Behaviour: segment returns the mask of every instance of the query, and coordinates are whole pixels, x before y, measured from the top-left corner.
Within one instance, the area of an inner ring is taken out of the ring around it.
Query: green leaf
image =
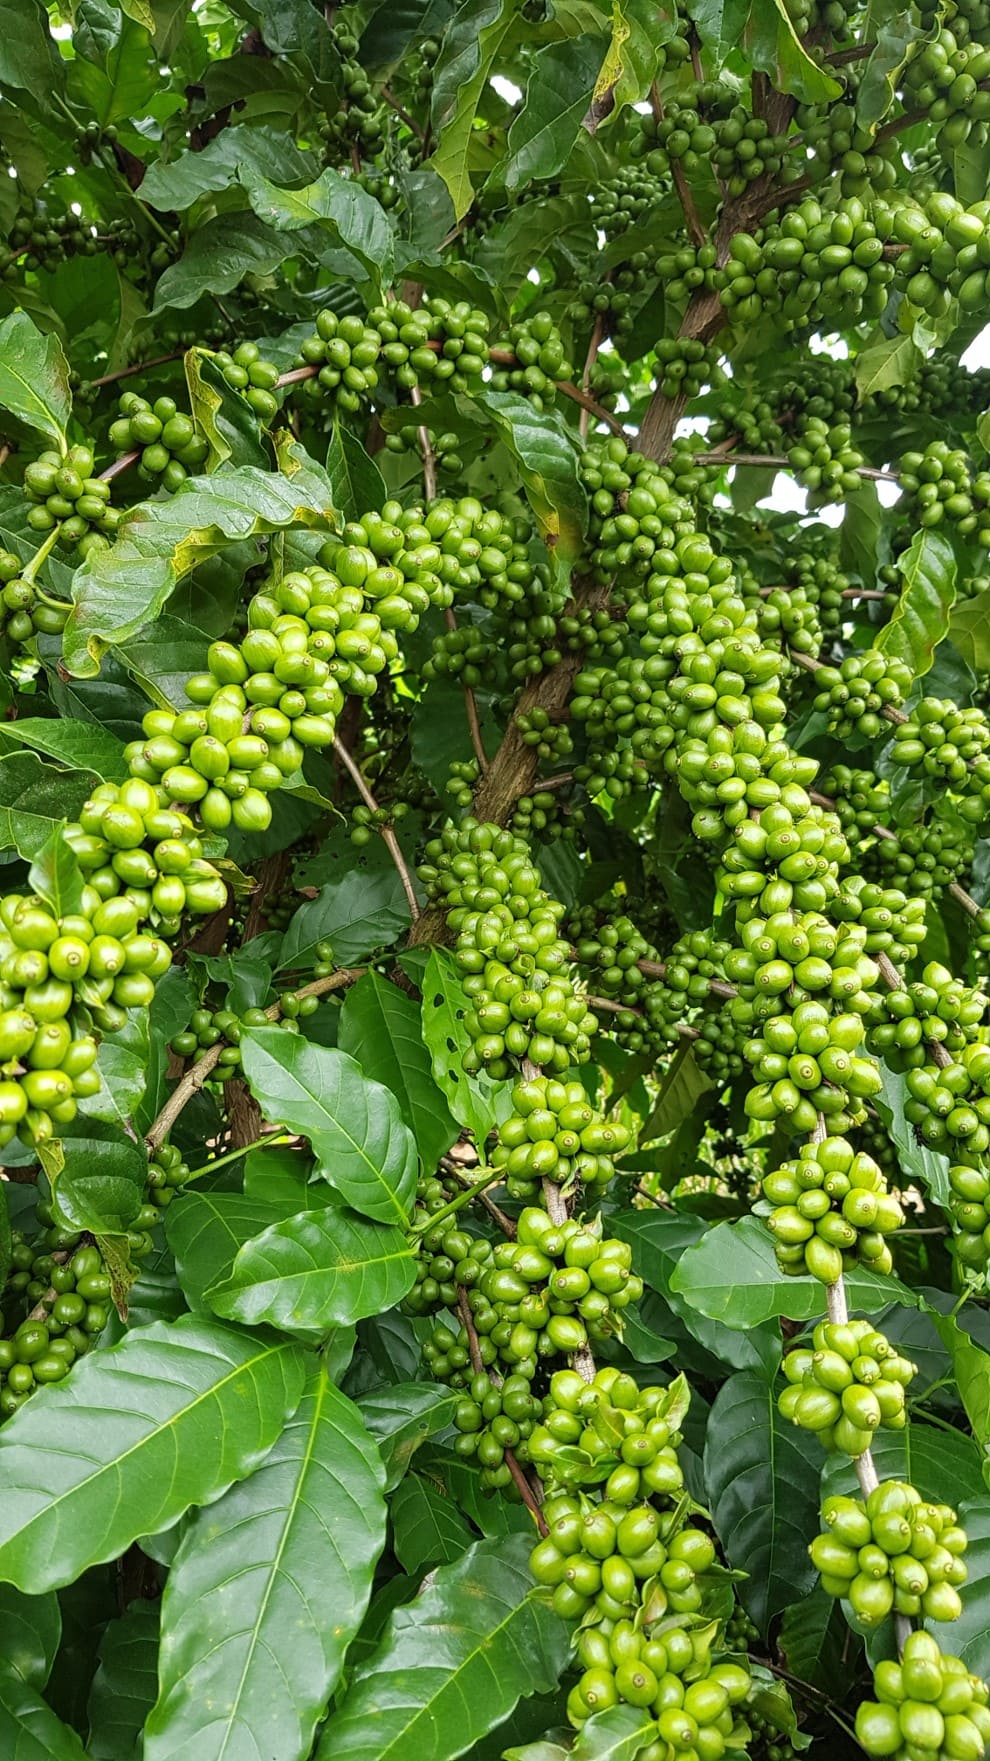
[[[682,1294],[691,1306],[731,1327],[749,1328],[774,1316],[785,1315],[795,1320],[821,1317],[825,1288],[813,1277],[784,1275],[777,1266],[772,1239],[763,1222],[754,1215],[735,1222],[723,1222],[708,1230],[696,1246],[685,1252],[670,1282],[673,1290]],[[845,1275],[849,1307],[871,1315],[893,1301],[917,1308],[920,1298],[897,1279],[876,1273],[860,1265]]]
[[[49,19],[42,0],[0,0],[0,84],[40,95],[60,88],[63,82],[63,65],[49,34]]]
[[[90,1565],[117,1557],[142,1534],[158,1534],[192,1505],[206,1503],[257,1468],[298,1402],[304,1366],[300,1350],[288,1341],[259,1340],[193,1315],[177,1320],[130,1331],[119,1344],[84,1357],[64,1383],[43,1388],[3,1426],[0,1436],[0,1474],[5,1490],[0,1515],[0,1580],[37,1593],[71,1582]]]
[[[647,1144],[672,1132],[695,1113],[701,1097],[715,1085],[698,1063],[692,1041],[685,1041],[678,1048],[667,1066],[653,1108],[641,1132],[641,1142]]]
[[[750,1616],[765,1634],[773,1617],[808,1594],[817,1576],[807,1552],[809,1537],[817,1531],[821,1450],[818,1440],[780,1415],[773,1381],[754,1371],[742,1371],[731,1377],[719,1391],[708,1418],[704,1460],[705,1481],[714,1525],[731,1566],[748,1574],[737,1590]]]
[[[440,1568],[415,1602],[394,1612],[378,1649],[360,1670],[323,1733],[315,1761],[427,1761],[454,1761],[509,1714],[521,1697],[554,1687],[568,1656],[570,1628],[532,1593],[528,1564],[531,1539],[520,1534],[498,1542],[480,1542],[452,1565]]]
[[[117,1128],[80,1115],[73,1123],[72,1134],[62,1136],[64,1164],[53,1186],[60,1219],[68,1228],[98,1234],[119,1234],[127,1231],[140,1208],[147,1178],[147,1157],[143,1146]]]
[[[341,1014],[338,1039],[339,1048],[355,1059],[367,1076],[385,1085],[397,1099],[404,1119],[415,1137],[424,1168],[433,1169],[458,1136],[459,1129],[432,1074],[430,1055],[424,1042],[421,1009],[412,997],[371,971],[348,991]]]
[[[134,1129],[146,1133],[163,1104],[167,1088],[166,1077],[169,1059],[168,1046],[172,1038],[188,1025],[194,1005],[190,976],[186,968],[173,965],[157,984],[154,998],[148,1012],[148,1046],[144,1058],[144,1091],[133,1118]]]
[[[777,90],[794,96],[803,103],[813,105],[831,102],[842,96],[842,84],[815,63],[803,47],[783,0],[754,0],[742,39],[742,47],[756,69],[769,75]]]
[[[359,1405],[365,1422],[378,1443],[387,1474],[387,1490],[391,1491],[400,1483],[416,1450],[432,1436],[452,1426],[454,1410],[461,1396],[459,1392],[443,1385],[424,1382],[399,1383],[360,1398]]]
[[[316,898],[300,906],[287,926],[280,953],[281,968],[307,965],[314,960],[317,943],[330,942],[337,966],[351,966],[379,949],[390,946],[409,928],[409,907],[398,874],[390,860],[369,872],[357,862],[321,890]]]
[[[231,1274],[239,1249],[274,1222],[294,1213],[300,1206],[293,1202],[285,1204],[271,1198],[231,1192],[205,1192],[190,1190],[178,1193],[165,1214],[165,1230],[183,1292],[191,1308],[203,1311],[210,1309],[205,1292]]]
[[[953,1315],[933,1315],[935,1327],[951,1354],[956,1385],[975,1440],[982,1453],[984,1478],[990,1486],[990,1354],[974,1341]]]
[[[513,392],[496,392],[486,386],[480,389],[474,402],[487,413],[517,468],[543,540],[565,571],[573,566],[580,554],[587,523],[587,501],[578,473],[579,455],[573,434],[554,410],[536,411],[529,400]]]
[[[396,1099],[385,1087],[364,1077],[359,1065],[344,1053],[320,1046],[275,1028],[246,1030],[241,1041],[243,1074],[267,1118],[309,1138],[317,1163],[317,1171],[353,1208],[369,1218],[405,1227],[414,1200],[418,1162],[412,1135],[401,1119]]]
[[[779,1640],[788,1669],[802,1681],[826,1691],[832,1688],[840,1676],[849,1631],[837,1600],[816,1584],[810,1594],[784,1611]]]
[[[332,1325],[344,1325],[395,1306],[408,1292],[415,1280],[415,1259],[410,1241],[399,1228],[366,1219],[340,1205],[328,1204],[321,1209],[305,1212],[269,1226],[239,1249],[230,1275],[206,1293],[214,1313],[252,1325],[271,1324],[316,1341],[325,1338]]]
[[[554,178],[566,163],[581,126],[602,60],[604,45],[602,39],[584,34],[547,45],[533,56],[524,101],[516,113],[508,134],[508,156],[502,173],[506,189],[512,193],[532,179]]]
[[[615,119],[625,107],[645,100],[663,62],[663,45],[674,36],[677,26],[674,8],[659,8],[649,0],[611,0],[611,40],[593,92],[592,114],[598,120]]]
[[[23,1683],[39,1692],[45,1689],[58,1648],[62,1629],[61,1613],[54,1590],[38,1595],[27,1595],[7,1584],[0,1586],[0,1655],[3,1671],[19,1678]]]
[[[985,593],[979,593],[970,598],[957,601],[952,610],[949,622],[948,635],[954,646],[967,664],[976,672],[983,672],[990,669],[990,606]]]
[[[161,1603],[135,1600],[121,1617],[107,1625],[100,1646],[100,1661],[91,1687],[88,1704],[89,1731],[88,1750],[92,1761],[129,1761],[142,1753],[142,1732],[146,1717],[156,1699]]]
[[[0,1749],[6,1761],[89,1761],[75,1731],[61,1721],[40,1696],[17,1675],[0,1667]]]
[[[225,192],[245,174],[255,173],[284,183],[312,177],[316,162],[313,155],[299,150],[287,133],[246,125],[230,125],[199,149],[182,151],[170,163],[150,164],[141,185],[141,200],[155,209],[185,211],[203,194]]]
[[[209,472],[232,461],[235,466],[251,466],[266,470],[269,460],[260,436],[259,420],[243,396],[229,386],[207,350],[192,348],[186,352],[184,359],[186,384],[189,395],[191,417],[209,444],[210,451],[203,470]]]
[[[915,378],[923,357],[913,339],[904,333],[889,338],[880,334],[855,357],[855,380],[860,402],[880,391],[896,388],[909,383]]]
[[[422,987],[423,1036],[431,1055],[433,1074],[456,1120],[471,1132],[480,1150],[490,1133],[512,1106],[507,1085],[495,1083],[485,1075],[470,1076],[463,1071],[463,1055],[471,1042],[463,1018],[468,1006],[459,971],[449,951],[432,948],[430,952]]]
[[[114,545],[86,559],[77,571],[74,586],[75,604],[63,636],[66,667],[79,677],[94,677],[107,645],[124,643],[160,614],[171,592],[182,578],[232,540],[255,538],[297,525],[321,527],[329,514],[318,485],[302,475],[292,479],[248,467],[227,467],[208,478],[190,478],[168,499],[138,504],[123,517]]]
[[[972,1439],[955,1430],[936,1429],[915,1416],[903,1432],[877,1431],[871,1449],[878,1478],[905,1480],[916,1486],[924,1500],[947,1503],[957,1508],[966,1501],[981,1500],[985,1495],[980,1463],[980,1450]],[[828,1455],[822,1471],[822,1496],[841,1495],[860,1496],[853,1464],[837,1456]]]
[[[217,215],[207,220],[192,233],[182,257],[164,270],[155,287],[154,311],[192,307],[206,292],[221,296],[237,288],[248,273],[264,274],[280,266],[289,253],[278,228],[266,224],[250,211],[238,210]]]
[[[582,1727],[571,1753],[571,1761],[633,1761],[655,1734],[656,1723],[644,1709],[625,1704],[615,1706],[593,1716]]]
[[[454,1502],[430,1480],[418,1474],[410,1474],[400,1484],[390,1504],[394,1551],[405,1571],[415,1576],[420,1576],[425,1569],[454,1561],[464,1553],[473,1539],[472,1533]]]
[[[919,528],[906,551],[898,558],[897,566],[903,582],[897,603],[875,646],[883,652],[908,664],[915,679],[923,677],[932,667],[936,648],[949,629],[956,588],[956,560],[951,544],[943,534],[933,529]]]
[[[916,42],[925,35],[925,28],[906,12],[899,12],[892,20],[883,22],[876,33],[876,44],[866,62],[856,97],[857,119],[862,127],[871,129],[888,114],[897,98],[901,75]],[[959,199],[965,202],[967,198],[960,193]]]
[[[712,55],[717,68],[737,46],[748,11],[748,0],[690,0],[685,11],[694,22],[707,55]]]
[[[952,1644],[945,1647],[962,1658],[972,1672],[985,1679],[990,1675],[990,1623],[987,1619],[987,1599],[990,1594],[990,1498],[984,1495],[979,1498],[961,1502],[957,1513],[969,1539],[965,1557],[968,1571],[967,1581],[960,1591],[964,1611],[948,1630]]]
[[[85,105],[103,128],[129,117],[143,115],[160,79],[159,67],[152,51],[147,24],[130,18],[124,9],[100,10],[91,2],[80,10],[73,36],[74,57],[68,68],[68,94],[73,101]]]
[[[0,408],[10,413],[25,427],[40,434],[60,452],[65,452],[65,430],[71,409],[68,364],[56,335],[42,333],[25,313],[19,311],[10,314],[0,325]],[[4,80],[4,50],[0,47],[0,80]]]
[[[673,1285],[674,1276],[687,1250],[706,1236],[706,1226],[701,1219],[681,1212],[641,1209],[618,1212],[610,1220],[610,1228],[633,1247],[633,1269],[653,1291],[657,1292],[698,1343],[715,1358],[737,1370],[761,1367],[772,1374],[780,1358],[779,1329],[764,1325],[737,1330],[699,1312]],[[639,1345],[635,1323],[648,1317],[649,1311],[643,1309],[634,1317],[629,1349]],[[660,1361],[652,1353],[655,1335],[642,1342],[642,1348],[652,1352],[645,1361]],[[655,1347],[661,1349],[665,1342],[657,1338]]]
[[[167,1761],[194,1754],[197,1761],[220,1761],[236,1755],[271,1755],[281,1761],[307,1761],[318,1721],[340,1677],[347,1646],[363,1621],[386,1531],[383,1466],[356,1407],[335,1389],[319,1363],[312,1366],[302,1402],[259,1470],[190,1522],[170,1571],[162,1607],[161,1693],[147,1724],[143,1761]]]
[[[332,486],[334,505],[346,520],[358,520],[364,511],[380,510],[387,498],[386,485],[377,466],[359,439],[338,418],[334,424],[329,441],[325,467]]]
[[[475,119],[480,101],[496,59],[520,14],[521,0],[464,0],[444,37],[443,52],[435,71],[433,98],[434,131],[439,130],[439,146],[427,163],[446,185],[453,203],[455,219],[460,221],[471,205],[474,193],[469,168]]]
[[[103,781],[124,782],[129,772],[123,757],[123,744],[113,733],[98,724],[66,718],[25,717],[2,725],[2,735],[4,742],[38,751],[56,759],[69,768],[88,771]]]
[[[346,178],[329,166],[324,169],[316,181],[299,190],[278,187],[263,176],[242,171],[241,179],[257,218],[283,235],[309,226],[327,234],[334,244],[342,245],[366,272],[358,284],[368,291],[371,303],[377,303],[392,278],[394,257],[394,232],[385,210],[354,178]]]
[[[13,753],[0,760],[0,847],[15,849],[25,860],[33,860],[44,849],[54,830],[67,820],[74,821],[92,791],[92,776],[87,772],[59,770],[46,764],[32,752]]]
[[[891,1071],[885,1064],[879,1063],[879,1069],[883,1085],[882,1094],[876,1097],[874,1104],[897,1150],[898,1163],[906,1185],[917,1180],[940,1205],[947,1208],[951,1192],[948,1176],[949,1161],[946,1155],[918,1142],[915,1131],[905,1116],[907,1093],[905,1075]]]
[[[76,856],[66,836],[64,827],[58,825],[35,856],[29,871],[29,885],[58,917],[76,914],[81,910],[84,882]]]

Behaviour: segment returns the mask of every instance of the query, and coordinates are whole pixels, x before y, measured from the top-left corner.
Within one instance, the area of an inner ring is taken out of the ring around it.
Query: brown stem
[[[488,771],[489,763],[482,737],[476,699],[473,687],[465,683],[462,687],[468,724],[472,745],[482,776]],[[452,608],[448,607],[445,611],[445,621],[448,631],[455,632],[458,627],[456,616]]]
[[[436,459],[430,440],[428,428],[420,425],[417,430],[423,469],[424,493],[428,502],[434,500],[437,495]],[[412,404],[418,407],[422,402],[422,395],[419,385],[411,387],[410,395]]]
[[[387,86],[382,86],[381,91],[381,96],[390,107],[421,141],[425,141],[426,133],[424,129],[395,98]]]
[[[679,160],[671,159],[671,167],[674,185],[683,211],[689,234],[699,247],[705,244],[707,237],[706,231],[702,223],[682,166]],[[650,90],[650,99],[655,119],[659,122],[664,121],[664,108],[657,83],[654,80]]]
[[[150,1153],[161,1147],[185,1106],[202,1087],[218,1063],[225,1044],[221,1041],[208,1049],[184,1075],[150,1127],[145,1140]],[[313,981],[295,992],[295,996],[324,995],[357,981],[368,969],[362,968],[344,969]],[[276,1002],[264,1011],[271,1022],[281,1020],[281,1004]]]
[[[134,364],[96,378],[88,382],[90,388],[98,388],[150,370],[160,365],[171,363],[183,359],[183,350],[167,354]]]
[[[779,469],[790,469],[790,460],[785,456],[777,455],[749,454],[734,452],[729,455],[715,453],[695,455],[693,462],[701,466],[720,464],[748,467],[771,467]],[[896,483],[900,481],[899,474],[867,466],[858,467],[857,475],[866,480],[881,481]]]
[[[613,433],[621,436],[625,434],[625,429],[621,420],[605,409],[582,388],[567,380],[559,380],[554,382],[558,391],[580,405],[584,411],[588,412],[609,427]]]
[[[581,377],[581,389],[585,394],[589,394],[590,375],[605,333],[605,313],[599,312],[596,316]],[[582,440],[586,440],[589,426],[590,409],[583,405],[579,421],[579,434]]]
[[[517,1224],[492,1200],[487,1187],[479,1187],[449,1159],[444,1157],[441,1164],[462,1186],[474,1188],[476,1197],[509,1240],[515,1240],[517,1235]]]
[[[276,383],[276,387],[282,387],[293,384],[315,377],[321,369],[318,365],[312,364],[292,369],[280,375]]]
[[[100,480],[111,481],[128,470],[141,457],[141,449],[135,449],[122,454],[110,465],[100,473]]]
[[[411,877],[393,828],[387,825],[380,825],[376,828],[384,842],[399,875],[414,924],[421,914]],[[379,812],[378,803],[366,783],[357,765],[339,738],[335,736],[333,748],[354,782],[365,803],[373,813]]]

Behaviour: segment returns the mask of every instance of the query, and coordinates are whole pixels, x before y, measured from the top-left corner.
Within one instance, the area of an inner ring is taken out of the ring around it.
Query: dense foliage
[[[990,311],[990,8],[981,0],[613,0],[368,0],[336,8],[301,0],[0,0],[0,850],[0,1749],[6,1761],[786,1761],[798,1753],[979,1761],[990,1744],[990,378],[968,355]]]

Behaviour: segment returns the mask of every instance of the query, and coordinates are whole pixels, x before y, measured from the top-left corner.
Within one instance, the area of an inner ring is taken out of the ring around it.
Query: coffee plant
[[[0,1756],[16,1761],[783,1761],[801,1756],[980,1761],[990,1745],[990,377],[977,363],[990,294],[990,9],[979,0],[614,0],[202,0],[8,0],[0,19]]]

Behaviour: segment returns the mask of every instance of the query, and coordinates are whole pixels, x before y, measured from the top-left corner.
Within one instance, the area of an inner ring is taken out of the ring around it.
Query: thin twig
[[[207,1050],[183,1076],[150,1127],[145,1140],[149,1153],[161,1147],[185,1106],[202,1087],[218,1063],[226,1042],[222,1040]],[[362,968],[341,969],[334,973],[315,980],[293,993],[298,997],[325,995],[357,981],[368,969]],[[281,1004],[277,1002],[265,1010],[268,1019],[275,1022],[281,1019]]]
[[[707,234],[699,215],[680,160],[671,159],[671,169],[675,188],[683,210],[689,233],[697,246],[701,247],[706,243]],[[664,109],[658,85],[655,80],[650,87],[650,99],[655,119],[660,123],[664,120]]]
[[[102,481],[111,481],[131,468],[141,456],[141,449],[135,449],[122,454],[99,474]]]
[[[596,316],[581,377],[581,389],[587,395],[590,390],[590,375],[605,333],[605,313],[599,312]],[[586,440],[590,421],[591,410],[586,406],[582,406],[579,421],[579,434],[582,441]]]
[[[424,486],[424,494],[429,503],[437,497],[436,461],[427,426],[418,426],[417,432],[422,462]],[[411,402],[418,407],[422,402],[422,394],[418,385],[414,385],[410,392]]]
[[[171,363],[183,359],[183,350],[174,352],[133,364],[88,381],[89,388],[98,388],[150,370],[160,365]]]
[[[489,767],[489,762],[482,738],[478,708],[473,687],[462,681],[465,708],[473,750],[482,776],[486,773]],[[449,632],[456,632],[458,628],[456,615],[451,607],[447,607],[444,614],[446,627]]]
[[[395,98],[387,86],[382,86],[381,95],[386,103],[417,136],[421,141],[425,141],[426,133],[424,129]]]
[[[386,846],[398,873],[410,910],[413,923],[419,918],[420,909],[411,877],[393,828],[387,824],[375,826]],[[375,815],[379,810],[378,804],[351,755],[340,739],[335,735],[333,749],[349,773],[365,803]]]

